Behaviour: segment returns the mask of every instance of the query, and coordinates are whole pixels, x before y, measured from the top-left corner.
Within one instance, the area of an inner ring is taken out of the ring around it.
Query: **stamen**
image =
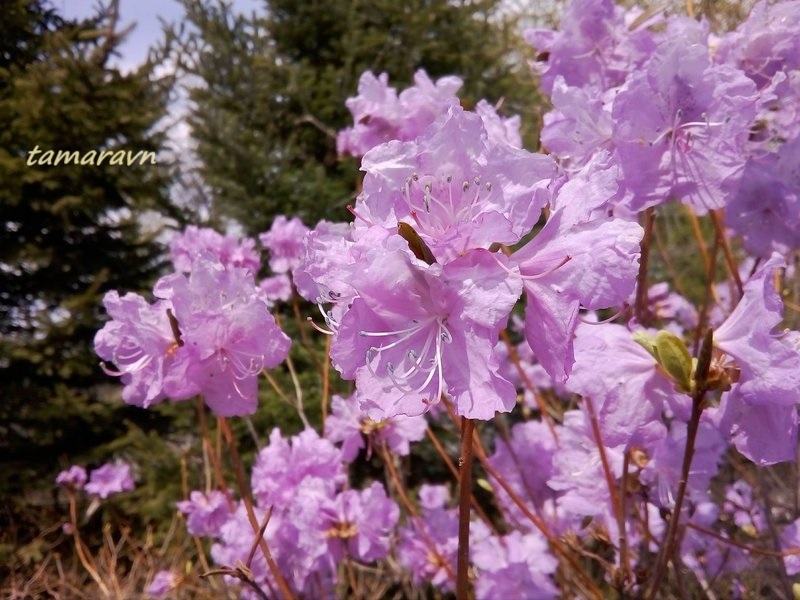
[[[310,317],[306,317],[306,321],[317,331],[326,335],[334,335],[335,332],[331,330],[327,330],[319,326],[314,322],[313,318],[309,316]]]
[[[570,255],[565,256],[558,264],[551,269],[541,273],[532,275],[523,275],[519,272],[511,270],[501,261],[493,252],[491,255],[500,267],[509,274],[522,280],[535,280],[540,279],[554,272],[573,259]]]
[[[627,303],[612,316],[600,321],[590,321],[586,319],[583,315],[578,314],[578,319],[583,323],[589,325],[600,325],[608,323],[613,321],[616,319],[629,307]]]
[[[350,213],[354,215],[354,217],[362,221],[368,225],[373,227],[374,223],[363,217],[358,213],[356,211],[353,206],[348,204],[346,208]]]

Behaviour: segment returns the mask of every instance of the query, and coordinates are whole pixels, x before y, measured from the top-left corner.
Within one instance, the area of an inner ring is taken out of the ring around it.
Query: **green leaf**
[[[658,362],[658,356],[656,346],[656,337],[649,333],[644,331],[636,331],[632,336],[633,341],[634,341],[641,346]]]
[[[683,341],[675,335],[667,331],[662,330],[656,335],[655,342],[658,362],[672,379],[676,382],[682,391],[687,392],[691,391],[692,359]]]

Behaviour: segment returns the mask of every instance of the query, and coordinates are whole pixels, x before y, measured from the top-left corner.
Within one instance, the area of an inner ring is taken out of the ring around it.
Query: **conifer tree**
[[[184,1],[192,33],[184,35],[187,69],[203,82],[190,90],[194,106],[190,121],[202,165],[200,170],[214,197],[217,216],[237,218],[251,234],[267,229],[276,213],[297,214],[311,225],[321,218],[346,220],[345,206],[352,201],[357,184],[358,162],[336,156],[335,132],[353,121],[343,102],[356,93],[359,76],[368,69],[389,74],[390,84],[400,90],[409,85],[416,70],[423,67],[433,79],[452,73],[463,78],[462,101],[469,106],[483,97],[493,102],[503,101],[504,114],[528,113],[536,106],[535,86],[510,20],[501,17],[498,0],[415,0],[399,3],[388,0],[322,0],[314,3],[289,0],[266,0],[262,15],[239,15],[219,0]],[[535,125],[535,116],[526,114],[527,125]]]
[[[101,436],[108,440],[122,424],[116,406],[85,401],[98,398],[95,384],[106,381],[92,348],[92,338],[101,325],[101,299],[106,289],[145,290],[159,268],[159,248],[140,229],[140,217],[145,209],[178,218],[168,200],[172,168],[159,153],[166,139],[156,126],[165,113],[171,82],[154,78],[152,62],[126,74],[111,65],[121,40],[114,3],[91,20],[76,23],[64,20],[42,0],[8,0],[0,23],[0,311],[0,367],[4,372],[0,386],[0,455],[10,447],[27,468],[55,469],[54,459],[65,444],[76,443],[85,448]],[[155,154],[146,161],[118,164],[108,156],[102,164],[90,153],[119,150]],[[7,476],[24,477],[25,472],[5,464],[0,469]],[[55,161],[58,151],[78,152],[68,160]]]

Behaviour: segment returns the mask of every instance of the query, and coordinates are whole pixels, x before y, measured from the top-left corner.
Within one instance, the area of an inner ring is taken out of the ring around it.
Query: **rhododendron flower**
[[[358,96],[347,99],[346,104],[353,116],[355,125],[340,132],[337,137],[337,150],[340,155],[347,154],[362,156],[373,147],[392,140],[412,140],[425,130],[438,116],[446,112],[449,107],[458,105],[459,101],[455,94],[463,83],[461,79],[453,76],[443,77],[434,83],[423,70],[418,70],[414,76],[415,84],[402,92],[398,98],[395,88],[388,87],[388,75],[384,73],[377,77],[369,71],[363,73],[359,79]]]
[[[795,175],[800,169],[800,136],[783,144],[777,152],[750,159],[747,163],[740,188],[725,211],[725,223],[736,233],[742,236],[743,245],[751,254],[766,258],[777,252],[785,255],[800,245],[800,178]],[[800,99],[800,87],[798,87],[798,96]]]
[[[786,551],[791,549],[794,550],[800,547],[800,519],[797,519],[784,528],[780,537],[780,543],[782,550]],[[800,573],[800,553],[794,553],[783,556],[783,559],[787,575],[792,577]]]
[[[517,115],[507,118],[501,116],[497,113],[496,108],[483,99],[474,106],[475,113],[479,115],[482,121],[490,142],[500,143],[504,143],[517,148],[522,148],[522,141],[520,129],[521,123],[521,118]]]
[[[653,500],[663,508],[674,509],[675,497],[680,482],[684,450],[686,446],[686,425],[677,419],[672,421],[669,434],[656,443],[645,446],[651,453],[650,460],[641,472],[641,480],[654,488]],[[725,450],[725,441],[710,422],[704,419],[700,422],[687,491],[695,502],[704,501],[709,493],[711,479],[717,474],[719,463]]]
[[[562,76],[569,86],[593,86],[604,90],[621,84],[628,72],[634,70],[651,54],[655,44],[655,36],[645,29],[653,19],[640,19],[640,12],[627,13],[612,0],[573,0],[566,5],[558,31],[531,28],[524,32],[525,40],[536,49],[539,57],[533,66],[540,74],[540,86],[543,91],[550,94],[556,77]],[[630,27],[638,20],[638,28]]]
[[[293,271],[293,280],[299,294],[304,298],[319,305],[328,328],[335,331],[338,326],[338,321],[356,293],[349,281],[349,275],[356,266],[360,257],[355,247],[350,224],[322,221],[306,236],[304,257],[300,265]],[[334,305],[331,310],[324,309],[321,305],[330,303]]]
[[[132,490],[136,487],[131,474],[130,464],[120,461],[113,463],[108,463],[98,468],[91,471],[89,481],[85,486],[86,492],[102,499],[106,499],[110,496],[123,492]]]
[[[171,571],[163,570],[155,574],[152,581],[145,589],[145,594],[155,598],[160,598],[164,597],[175,588],[179,581],[179,577]]]
[[[291,343],[275,322],[248,272],[242,269],[224,269],[218,263],[203,262],[196,264],[188,278],[181,274],[166,276],[158,281],[154,290],[156,295],[172,302],[182,344],[176,351],[165,386],[166,393],[176,399],[182,399],[201,392],[207,404],[216,415],[227,416],[251,414],[256,411],[258,376],[263,369],[274,367],[285,359]]]
[[[304,239],[309,230],[298,217],[288,219],[283,215],[277,215],[273,221],[270,230],[259,235],[259,239],[269,253],[269,267],[275,273],[289,273],[300,264],[304,251]]]
[[[659,370],[653,357],[633,339],[632,334],[626,327],[614,324],[580,324],[577,329],[574,343],[576,360],[572,374],[565,385],[571,391],[579,394],[593,402],[601,427],[604,443],[609,446],[623,445],[628,449],[635,447],[649,448],[667,433],[661,419],[666,408],[683,419],[689,419],[689,396],[675,391],[675,383]]]
[[[495,452],[489,459],[490,464],[517,495],[539,509],[555,497],[554,491],[547,486],[547,481],[554,473],[553,456],[557,449],[555,441],[546,424],[540,421],[530,421],[513,425],[510,438],[507,442],[499,438],[495,441]],[[508,518],[519,527],[527,530],[530,526],[530,522],[501,486],[495,486],[498,502]]]
[[[555,381],[565,382],[574,361],[573,336],[581,307],[593,310],[620,305],[634,288],[643,231],[637,223],[602,215],[606,207],[619,196],[614,176],[616,169],[606,155],[600,154],[559,189],[554,200],[555,209],[546,224],[531,241],[511,256],[511,264],[518,269],[527,297],[525,325],[526,338],[540,363]]]
[[[333,498],[326,498],[313,507],[314,512],[313,523],[309,525],[318,532],[332,559],[337,563],[349,556],[364,562],[370,562],[382,559],[388,554],[389,549],[390,535],[399,518],[399,509],[395,502],[388,498],[382,485],[374,481],[369,487],[363,490],[347,490],[338,494]]]
[[[418,585],[428,582],[445,591],[453,591],[455,584],[456,562],[458,546],[458,510],[441,507],[425,508],[421,518],[412,521],[399,530],[399,542],[397,546],[397,557],[401,565],[411,573],[414,583]],[[474,545],[491,534],[482,521],[470,521],[470,538]]]
[[[732,516],[733,522],[751,536],[766,530],[768,526],[764,506],[756,500],[751,486],[745,480],[739,480],[725,488],[725,498],[722,508],[725,512]]]
[[[449,489],[444,485],[439,485],[423,484],[418,491],[418,500],[421,507],[426,511],[431,511],[437,509],[444,508],[450,500],[450,496]]]
[[[437,124],[413,142],[393,142],[376,147],[364,156],[362,168],[366,173],[361,194],[356,202],[356,213],[365,221],[390,229],[403,222],[412,226],[427,244],[437,261],[444,263],[478,247],[487,249],[494,243],[514,244],[530,231],[539,218],[540,210],[548,200],[547,188],[555,175],[555,165],[549,157],[529,152],[490,138],[479,115],[454,107]]]
[[[410,417],[399,415],[379,421],[373,421],[367,414],[363,412],[355,399],[346,399],[334,394],[331,404],[331,413],[325,421],[325,437],[333,442],[342,442],[342,459],[348,462],[354,460],[360,450],[366,445],[370,454],[374,445],[386,444],[387,448],[401,456],[409,455],[411,442],[421,440],[425,435],[427,424],[425,417]]]
[[[761,87],[765,86],[776,72],[782,70],[790,71],[800,68],[800,42],[796,33],[800,27],[800,3],[796,0],[773,3],[761,0],[754,5],[748,16],[735,30],[724,35],[720,43],[715,57],[717,61],[731,63],[741,69]]]
[[[82,489],[87,480],[87,472],[82,466],[74,465],[67,470],[62,471],[57,475],[56,484],[71,487],[77,489]]]
[[[175,235],[170,242],[170,257],[177,271],[187,273],[191,272],[198,260],[214,260],[226,267],[235,267],[249,270],[251,275],[255,275],[260,268],[261,263],[259,254],[255,251],[255,241],[250,238],[237,239],[233,236],[224,236],[212,229],[193,226],[188,226],[184,231]]]
[[[410,255],[402,237],[386,238],[383,247],[376,247],[359,272],[353,274],[351,282],[359,294],[343,317],[331,348],[332,362],[345,378],[355,378],[360,402],[371,417],[378,420],[401,414],[413,416],[424,413],[446,393],[454,399],[456,413],[472,418],[489,419],[498,411],[509,411],[517,400],[514,386],[497,375],[498,362],[494,350],[499,330],[520,294],[519,279],[509,278],[491,254],[485,251],[474,251],[445,265],[428,265]]]
[[[560,75],[555,81],[552,92],[551,99],[554,109],[546,113],[543,118],[543,126],[540,138],[544,147],[568,164],[570,168],[580,167],[587,163],[597,151],[614,147],[611,141],[612,131],[611,106],[612,98],[605,98],[594,88],[569,87]]]
[[[341,453],[329,440],[322,438],[313,429],[307,429],[288,440],[282,437],[280,430],[276,428],[271,432],[269,444],[258,453],[252,472],[252,486],[253,492],[260,505],[282,508],[289,505],[297,488],[306,477],[315,477],[326,482],[332,494],[335,487],[342,484],[346,480]]]
[[[557,570],[558,562],[549,550],[547,541],[538,531],[525,534],[518,531],[514,531],[501,538],[491,536],[479,541],[470,548],[473,563],[479,572],[475,585],[476,597],[480,600],[507,600],[513,598],[524,598],[528,600],[548,600],[558,597],[558,591],[550,577]]]
[[[712,367],[719,375],[729,377],[733,387],[724,397],[716,417],[721,433],[730,437],[740,452],[758,464],[765,465],[795,458],[797,439],[797,405],[800,400],[800,348],[793,337],[772,331],[782,319],[783,305],[774,287],[774,273],[785,264],[781,256],[775,253],[745,284],[744,296],[729,317],[714,333],[714,345],[725,354],[715,356]]]
[[[740,180],[745,161],[742,149],[748,138],[755,113],[756,88],[752,81],[739,71],[728,66],[711,64],[707,45],[693,42],[694,32],[688,30],[678,44],[671,38],[663,43],[641,71],[634,72],[615,98],[612,111],[614,125],[613,138],[627,188],[631,191],[630,209],[640,210],[676,198],[701,214],[727,205]]]
[[[714,344],[734,359],[741,372],[737,387],[744,401],[751,404],[794,406],[800,399],[800,354],[797,347],[788,339],[772,331],[783,319],[783,304],[774,286],[775,271],[785,265],[781,255],[774,254],[745,284],[743,297],[729,317],[714,333]]]
[[[222,526],[230,516],[231,510],[228,504],[228,500],[223,492],[217,490],[213,490],[207,494],[199,491],[191,491],[189,500],[177,502],[177,508],[187,516],[187,529],[190,534],[196,536],[214,536],[218,535]]]
[[[559,450],[554,453],[553,474],[548,481],[548,486],[561,493],[558,499],[559,511],[574,529],[582,528],[583,517],[593,516],[596,522],[605,525],[614,540],[617,536],[618,530],[611,500],[611,493],[607,482],[598,444],[586,410],[571,410],[564,414],[563,426],[558,428]],[[612,477],[617,480],[622,474],[624,446],[609,447],[603,439],[605,459]]]
[[[240,502],[235,510],[221,527],[217,540],[211,547],[210,555],[217,565],[233,567],[239,562],[246,564],[255,538],[255,533],[248,517],[248,513],[244,503]],[[281,561],[283,548],[275,542],[276,534],[282,524],[282,517],[278,514],[272,514],[263,535],[276,561]],[[248,566],[253,575],[255,581],[260,582],[270,581],[274,587],[263,552],[256,552]],[[253,511],[258,522],[263,522],[267,510],[258,506],[253,506]],[[237,580],[229,577],[228,582],[232,584]]]
[[[260,282],[259,287],[266,304],[271,306],[278,302],[286,302],[290,300],[292,296],[292,286],[290,278],[284,274],[280,274],[272,277],[265,278]]]
[[[165,379],[168,370],[173,361],[177,343],[169,322],[168,313],[172,306],[169,302],[159,301],[152,305],[139,295],[130,292],[121,297],[113,290],[105,294],[103,302],[107,312],[112,319],[96,334],[94,341],[95,351],[101,359],[112,362],[114,368],[102,365],[107,374],[120,376],[123,385],[122,398],[126,403],[146,408],[165,399]]]

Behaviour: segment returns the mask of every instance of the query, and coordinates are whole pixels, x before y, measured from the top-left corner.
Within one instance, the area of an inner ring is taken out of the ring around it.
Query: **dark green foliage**
[[[0,23],[0,276],[0,367],[4,371],[0,388],[0,452],[2,459],[0,489],[12,493],[31,486],[30,470],[48,478],[60,467],[58,456],[68,453],[74,459],[84,451],[125,432],[124,418],[147,419],[142,411],[121,405],[115,385],[111,401],[94,386],[107,380],[92,349],[92,338],[105,319],[100,302],[106,290],[145,290],[160,268],[160,248],[139,229],[139,215],[146,209],[174,217],[168,195],[173,169],[160,155],[156,164],[73,164],[36,164],[46,151],[79,151],[84,158],[89,151],[122,150],[160,152],[166,136],[156,128],[166,109],[171,82],[153,76],[154,63],[125,74],[109,64],[122,38],[116,33],[113,9],[87,22],[65,22],[42,1],[12,0],[3,3],[3,17]],[[38,146],[41,151],[28,165],[31,150]]]
[[[410,85],[414,71],[424,67],[433,79],[453,73],[466,80],[460,96],[467,107],[483,97],[493,102],[504,101],[503,113],[524,113],[531,134],[535,119],[525,112],[536,105],[535,87],[510,23],[498,15],[498,1],[454,2],[446,0],[417,0],[401,3],[384,0],[295,2],[290,0],[267,0],[264,15],[239,16],[215,0],[184,2],[194,29],[182,36],[191,56],[185,67],[205,83],[190,92],[196,105],[190,120],[202,164],[201,173],[214,195],[216,217],[236,217],[251,234],[267,229],[276,213],[299,215],[311,227],[318,219],[347,220],[345,206],[353,200],[358,181],[357,160],[337,158],[334,133],[353,122],[344,100],[356,94],[359,77],[364,70],[389,73],[390,84],[400,90]]]

